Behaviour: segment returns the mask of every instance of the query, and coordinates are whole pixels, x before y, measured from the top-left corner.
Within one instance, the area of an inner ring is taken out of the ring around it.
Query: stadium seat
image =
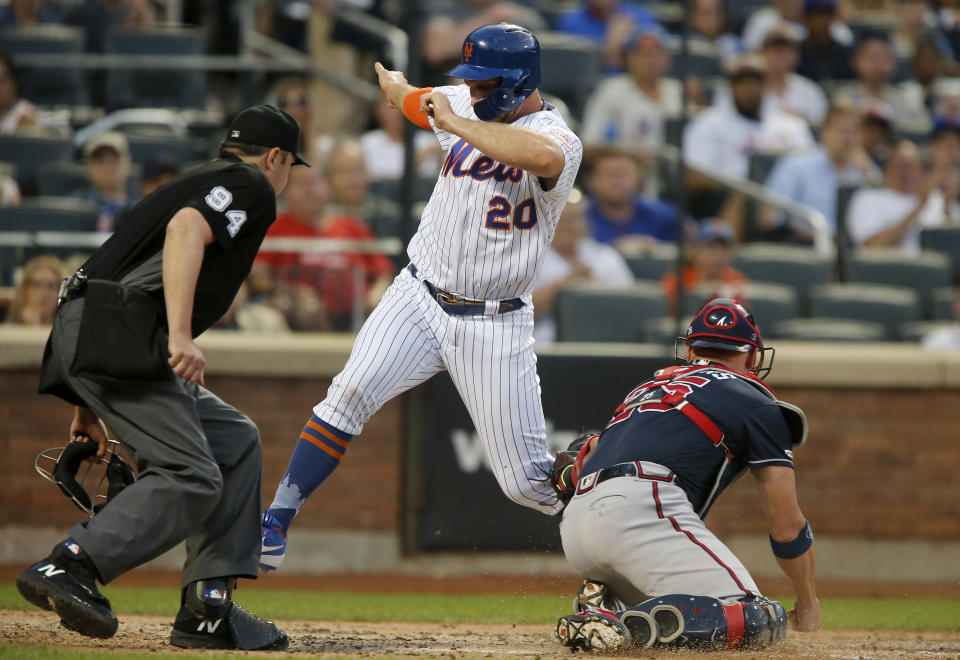
[[[926,316],[932,316],[933,298],[933,290],[950,285],[951,279],[951,265],[949,257],[940,252],[926,251],[916,254],[909,254],[897,249],[861,249],[853,256],[848,268],[848,281],[856,282],[910,287],[920,294]]]
[[[931,316],[933,320],[953,320],[958,318],[955,309],[955,303],[957,296],[957,291],[952,287],[943,287],[933,291],[932,296],[932,312]]]
[[[90,102],[84,71],[69,66],[70,55],[84,53],[84,32],[81,28],[59,25],[38,25],[30,27],[6,28],[0,31],[0,50],[14,54],[14,61],[21,70],[19,91],[21,96],[40,106],[75,106],[86,105]],[[64,64],[57,66],[33,66],[19,63],[18,55],[56,54]]]
[[[950,257],[952,264],[952,283],[960,282],[960,227],[939,227],[923,229],[920,236],[921,247],[925,250],[932,250],[945,253]]]
[[[22,193],[26,196],[36,194],[38,182],[35,177],[38,169],[45,165],[73,160],[74,146],[69,140],[26,133],[18,133],[9,135],[0,135],[0,162],[10,163],[14,166]]]
[[[797,318],[801,313],[798,296],[793,286],[767,282],[750,282],[741,286],[743,301],[753,314],[764,336],[774,324],[780,321]],[[717,296],[716,286],[707,286],[684,292],[683,314],[692,316],[712,298]]]
[[[595,83],[603,78],[604,58],[602,47],[592,41],[581,37],[559,33],[547,32],[537,36],[541,46],[542,76],[540,88],[558,96],[566,102],[575,116],[581,117],[587,96]]]
[[[36,171],[37,175],[36,179],[38,195],[52,197],[66,197],[76,190],[90,185],[90,180],[86,168],[83,164],[72,162],[59,162],[45,164],[38,167]]]
[[[862,321],[878,323],[885,327],[887,340],[896,340],[899,336],[900,326],[904,323],[922,320],[922,309],[919,295],[910,288],[867,284],[829,284],[816,287],[811,293],[811,309],[813,317]]]
[[[207,79],[204,71],[193,69],[141,69],[111,70],[108,77],[108,103],[112,108],[141,107],[205,108],[207,99]],[[182,28],[158,28],[114,32],[108,39],[108,51],[113,54],[126,55],[202,56],[206,54],[206,40],[202,30]]]
[[[773,327],[773,336],[783,340],[838,342],[871,341],[884,341],[887,335],[884,325],[877,323],[837,319],[814,318],[810,319],[797,319],[790,321],[781,321]]]
[[[646,249],[627,248],[621,251],[635,278],[642,280],[660,281],[668,271],[675,267],[677,255],[676,245],[670,244],[658,243]]]
[[[650,319],[666,316],[666,299],[659,286],[653,283],[638,283],[628,287],[612,287],[590,283],[564,288],[557,295],[555,315],[557,320],[559,341],[636,342],[644,338],[644,324]]]
[[[942,329],[956,328],[957,323],[946,321],[921,321],[903,324],[901,328],[900,335],[904,341],[915,342],[922,342],[925,337],[932,332]]]
[[[649,320],[643,324],[643,337],[646,342],[669,346],[674,346],[676,340],[678,335],[677,319],[670,317],[663,317]],[[686,322],[679,326],[681,336],[689,323],[689,318]]]
[[[743,273],[752,281],[786,284],[794,287],[798,295],[801,316],[807,308],[810,288],[833,281],[833,264],[830,258],[809,248],[769,243],[756,243],[740,247],[733,261],[733,267]]]
[[[95,205],[87,201],[68,198],[41,197],[24,199],[20,206],[0,208],[0,235],[15,233],[53,232],[94,232],[96,228],[97,214]],[[14,268],[36,254],[52,254],[64,256],[81,251],[90,250],[88,246],[77,247],[69,245],[58,246],[0,245],[0,285],[11,285]]]
[[[130,135],[128,141],[132,160],[135,164],[142,165],[156,156],[163,155],[182,167],[197,160],[212,156],[209,154],[196,154],[193,142],[188,139],[165,138],[155,137],[145,137]]]

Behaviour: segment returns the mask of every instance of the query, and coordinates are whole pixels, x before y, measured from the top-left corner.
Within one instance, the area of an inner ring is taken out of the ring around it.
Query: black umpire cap
[[[233,120],[228,129],[227,140],[266,147],[277,147],[294,155],[295,159],[293,165],[311,165],[298,153],[300,141],[300,128],[297,122],[291,115],[271,105],[256,105],[241,111]]]

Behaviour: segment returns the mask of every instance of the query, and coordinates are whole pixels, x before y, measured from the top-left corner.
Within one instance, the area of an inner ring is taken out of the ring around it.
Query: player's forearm
[[[798,603],[811,603],[817,599],[816,593],[814,550],[812,546],[804,554],[792,559],[776,558],[780,567],[790,580],[794,588]]]
[[[167,227],[162,257],[162,272],[169,333],[173,337],[192,338],[192,313],[195,289],[202,263],[206,243],[204,229],[210,230],[200,213],[192,209],[182,209],[170,222]]]
[[[565,159],[563,151],[555,141],[543,134],[526,128],[493,122],[485,122],[455,116],[443,128],[460,137],[487,156],[507,166],[521,169],[542,178],[557,178],[563,170]]]
[[[397,108],[402,108],[404,100],[408,93],[419,89],[407,83],[392,82],[381,85],[390,103]]]

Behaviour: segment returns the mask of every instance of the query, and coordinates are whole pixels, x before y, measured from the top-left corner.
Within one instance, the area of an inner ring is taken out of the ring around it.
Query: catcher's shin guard
[[[650,599],[624,612],[620,617],[626,625],[635,615],[630,612],[645,612],[652,617],[657,626],[659,643],[688,647],[718,647],[737,648],[742,647],[759,648],[784,638],[786,634],[786,614],[781,604],[762,598],[756,598],[745,601],[726,601],[710,597],[679,594],[671,594]]]

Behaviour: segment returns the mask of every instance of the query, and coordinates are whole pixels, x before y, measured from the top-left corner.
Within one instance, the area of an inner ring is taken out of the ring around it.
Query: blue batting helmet
[[[464,40],[460,64],[445,74],[466,80],[486,80],[502,78],[500,85],[494,92],[474,104],[474,111],[479,119],[488,121],[517,108],[535,91],[541,80],[540,65],[540,46],[536,37],[527,29],[517,25],[500,23],[480,27],[471,32]]]

